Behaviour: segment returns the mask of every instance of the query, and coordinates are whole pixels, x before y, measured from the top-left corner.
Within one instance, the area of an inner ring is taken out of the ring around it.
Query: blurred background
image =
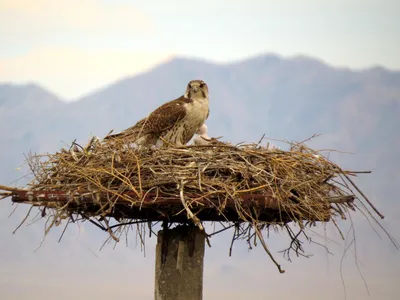
[[[120,131],[130,126],[160,105],[183,94],[188,80],[205,79],[210,89],[210,116],[207,122],[211,136],[220,136],[233,143],[258,141],[263,134],[270,139],[303,140],[316,133],[322,135],[308,144],[318,149],[334,149],[350,153],[334,153],[330,158],[345,168],[373,171],[371,175],[362,175],[355,180],[385,216],[382,224],[399,241],[400,209],[397,188],[400,183],[400,136],[400,2],[395,0],[272,1],[268,0],[194,1],[62,0],[0,0],[0,184],[21,186],[27,182],[20,167],[29,151],[40,153],[53,152],[68,145],[75,139],[84,144],[93,134],[102,137],[110,130]],[[206,248],[204,283],[204,299],[332,299],[399,299],[400,254],[382,231],[375,232],[359,212],[352,216],[356,237],[354,244],[353,229],[346,222],[340,225],[347,238],[344,242],[332,227],[320,224],[318,231],[331,239],[322,239],[323,244],[330,247],[331,253],[313,244],[305,246],[310,258],[294,257],[292,262],[286,261],[278,251],[285,249],[282,236],[272,234],[268,241],[272,252],[287,272],[281,276],[260,247],[249,251],[244,241],[235,245],[232,258],[228,256],[232,230],[211,238],[212,248]],[[8,199],[0,201],[0,300],[32,299],[153,299],[154,275],[154,238],[148,239],[143,250],[133,232],[129,238],[129,245],[108,246],[99,251],[107,235],[88,223],[78,227],[70,226],[61,242],[57,242],[63,228],[51,232],[42,244],[45,223],[40,221],[13,232],[25,215],[29,207],[20,206],[10,217],[14,208]],[[344,252],[349,243],[352,249]]]

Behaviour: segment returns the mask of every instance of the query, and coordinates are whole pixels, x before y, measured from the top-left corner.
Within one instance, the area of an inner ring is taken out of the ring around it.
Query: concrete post
[[[202,300],[203,276],[203,268],[205,241],[205,233],[196,227],[183,225],[170,229],[165,229],[158,232],[158,237],[156,249],[155,282],[155,300]]]

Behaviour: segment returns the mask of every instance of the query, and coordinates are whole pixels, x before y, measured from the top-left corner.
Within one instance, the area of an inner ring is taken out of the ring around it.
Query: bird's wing
[[[108,139],[118,137],[123,137],[134,136],[135,139],[141,136],[149,134],[160,134],[165,131],[172,128],[174,125],[185,117],[187,112],[185,106],[185,105],[193,102],[192,100],[181,96],[181,97],[166,103],[159,107],[154,111],[147,117],[139,121],[133,126],[125,130],[120,133],[106,136],[104,139]]]
[[[161,133],[167,130],[172,128],[175,124],[181,120],[186,117],[187,111],[185,105],[193,102],[193,100],[181,96],[181,97],[167,103],[166,103],[158,108],[149,115],[144,122],[142,130],[144,134],[152,133],[157,134]]]

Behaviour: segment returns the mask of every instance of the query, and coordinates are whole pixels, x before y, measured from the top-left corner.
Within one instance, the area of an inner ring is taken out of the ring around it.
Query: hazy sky
[[[400,0],[336,0],[326,1],[314,0],[296,1],[240,0],[222,1],[204,0],[198,1],[176,0],[165,1],[93,0],[72,0],[68,1],[54,0],[0,0],[0,82],[18,82],[35,81],[67,100],[73,100],[121,77],[136,74],[176,55],[199,57],[218,62],[227,62],[267,52],[271,52],[287,56],[303,54],[319,58],[332,65],[359,68],[381,65],[393,69],[400,69]]]
[[[400,0],[302,0],[256,0],[143,1],[113,0],[29,0],[0,0],[0,82],[36,82],[67,100],[74,100],[122,77],[137,74],[177,55],[202,58],[223,63],[269,52],[290,56],[301,54],[318,58],[334,66],[360,69],[378,65],[400,70]],[[273,236],[268,242],[272,252],[288,273],[280,275],[260,246],[249,252],[244,240],[235,245],[233,257],[228,256],[232,230],[211,239],[212,248],[206,248],[204,279],[204,300],[276,299],[317,300],[345,300],[342,278],[346,283],[347,300],[384,300],[400,299],[400,254],[381,231],[382,238],[375,234],[361,214],[354,214],[357,236],[357,252],[352,248],[344,255],[345,243],[351,243],[351,237],[343,243],[331,223],[325,232],[323,226],[318,227],[319,233],[325,234],[334,240],[318,239],[322,244],[329,246],[333,254],[329,254],[320,246],[305,244],[306,251],[310,258],[294,258],[293,263],[288,262],[277,252],[288,246],[282,244],[283,237]],[[113,251],[112,245],[98,251],[107,235],[90,224],[69,227],[61,243],[56,243],[64,227],[60,226],[50,232],[42,248],[35,252],[44,234],[44,220],[21,228],[15,236],[11,234],[25,216],[28,208],[21,204],[13,215],[9,216],[13,209],[8,198],[0,202],[0,300],[134,299],[145,300],[153,299],[154,277],[154,238],[148,239],[146,257],[141,253],[134,232],[129,237],[129,248],[122,243]],[[392,174],[379,169],[371,175],[387,179],[384,186],[378,187],[375,180],[363,181],[366,193],[387,216],[382,225],[400,241],[398,202],[395,193],[386,199],[378,192],[383,190],[388,194],[396,184],[396,162],[390,162]],[[337,133],[326,133],[323,147],[331,148],[331,140],[346,144],[346,150],[353,144],[347,128]],[[42,126],[54,129],[54,142],[47,141],[39,145],[45,154],[62,139],[57,135],[62,125],[56,120]],[[248,106],[229,106],[231,117],[252,116]],[[373,85],[371,98],[382,93],[394,93],[389,98],[399,99],[397,90]],[[364,102],[357,102],[357,106],[349,99],[349,105],[339,107],[346,117],[352,113],[356,114]],[[364,131],[379,118],[360,109],[363,117],[368,117],[369,124],[361,126]],[[27,136],[40,137],[43,132],[32,132],[29,123],[21,122],[26,128]],[[25,154],[29,151],[29,144],[21,140],[17,145],[23,145]],[[8,142],[15,143],[13,139],[0,139],[7,148]],[[5,172],[4,159],[0,164],[0,173]],[[362,275],[371,293],[369,298]],[[343,233],[353,232],[343,225]],[[22,114],[15,109],[16,120]],[[243,132],[251,130],[243,125]],[[367,165],[376,163],[371,159]],[[14,185],[8,181],[0,183]],[[373,147],[385,148],[380,144]]]

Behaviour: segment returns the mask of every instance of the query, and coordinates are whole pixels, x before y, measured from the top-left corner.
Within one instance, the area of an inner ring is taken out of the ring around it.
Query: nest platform
[[[326,222],[339,215],[343,218],[348,209],[355,210],[354,201],[357,197],[351,188],[352,185],[359,190],[348,177],[358,172],[345,171],[316,151],[301,143],[291,144],[290,150],[284,151],[257,144],[233,146],[221,142],[204,146],[189,146],[178,148],[152,149],[139,150],[128,146],[126,141],[117,141],[106,143],[93,139],[84,147],[75,143],[68,149],[64,149],[54,154],[27,156],[27,162],[35,179],[25,189],[3,188],[9,190],[3,195],[11,196],[13,202],[31,204],[46,209],[55,209],[60,216],[75,214],[87,217],[112,217],[117,220],[130,219],[153,221],[185,222],[189,219],[200,221],[213,221],[286,223],[290,222],[315,221]]]

